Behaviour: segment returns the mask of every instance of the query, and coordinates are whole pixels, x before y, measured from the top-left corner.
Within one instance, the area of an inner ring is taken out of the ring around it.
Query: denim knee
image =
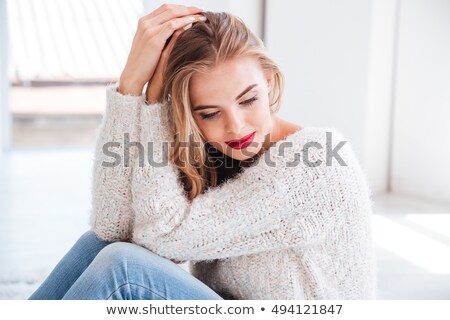
[[[125,242],[113,242],[101,250],[96,258],[103,260],[101,261],[108,264],[121,264],[129,259],[133,255],[132,251],[132,244]]]
[[[143,266],[147,269],[171,268],[173,266],[180,268],[176,264],[169,260],[159,256],[151,251],[136,244],[125,242],[115,242],[108,245],[101,250],[96,258],[102,265],[111,267],[124,266],[128,268],[133,267]]]
[[[129,267],[139,265],[144,265],[148,266],[153,264],[154,258],[161,258],[150,251],[138,245],[132,243],[124,242],[113,242],[102,249],[98,254],[96,260],[105,266],[113,268],[123,266]]]

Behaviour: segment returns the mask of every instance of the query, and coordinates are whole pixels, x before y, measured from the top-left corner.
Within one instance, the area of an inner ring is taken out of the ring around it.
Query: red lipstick
[[[250,134],[246,136],[245,136],[238,140],[231,140],[224,142],[232,148],[235,149],[240,149],[245,148],[249,146],[253,140],[256,133],[257,132],[254,132]]]

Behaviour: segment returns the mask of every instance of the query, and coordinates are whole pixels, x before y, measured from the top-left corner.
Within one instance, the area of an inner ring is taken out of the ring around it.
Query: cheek
[[[206,120],[197,120],[196,122],[198,127],[206,140],[206,141],[210,141],[217,140],[218,137],[220,137],[220,131],[217,129],[217,125],[214,125],[213,122],[209,122]]]
[[[262,126],[266,126],[270,124],[271,118],[271,114],[270,109],[268,104],[268,100],[262,102],[257,106],[254,108],[251,114],[252,123],[259,123],[261,127]]]

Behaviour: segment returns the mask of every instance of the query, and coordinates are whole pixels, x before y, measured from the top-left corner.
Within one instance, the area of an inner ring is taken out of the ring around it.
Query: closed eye
[[[217,112],[215,112],[207,114],[200,114],[201,118],[206,120],[210,120],[216,117],[219,112],[218,110]],[[257,96],[253,97],[240,103],[241,105],[250,106],[258,99],[255,97]]]

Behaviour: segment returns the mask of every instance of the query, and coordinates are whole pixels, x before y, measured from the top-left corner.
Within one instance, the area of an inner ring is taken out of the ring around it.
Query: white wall
[[[372,2],[369,60],[369,72],[365,123],[363,155],[368,175],[369,183],[374,191],[380,192],[389,190],[389,178],[391,167],[392,134],[393,118],[392,119],[395,71],[395,53],[397,37],[399,5],[399,0],[377,0]]]
[[[396,79],[395,112],[392,171],[392,188],[394,192],[450,203],[450,0],[409,0],[401,2],[401,9]]]

